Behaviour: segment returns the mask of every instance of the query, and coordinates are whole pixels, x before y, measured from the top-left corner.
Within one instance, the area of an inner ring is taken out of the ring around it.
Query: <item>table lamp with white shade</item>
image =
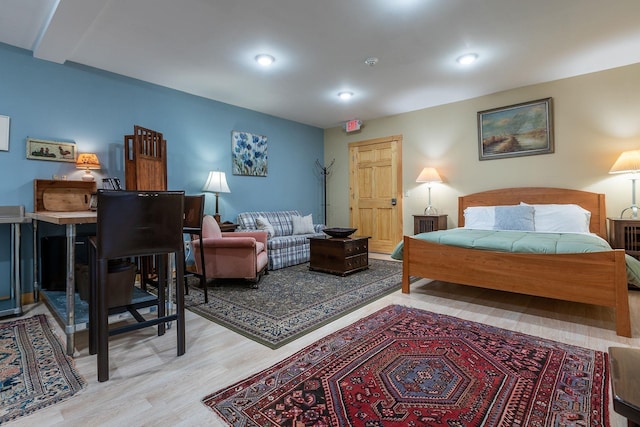
[[[438,183],[442,182],[442,180],[436,169],[432,167],[425,167],[420,174],[416,180],[416,182],[426,182],[428,187],[428,205],[424,211],[424,215],[437,215],[437,209],[431,205],[431,188],[434,183]]]
[[[636,204],[636,181],[639,177],[640,171],[640,150],[624,151],[616,161],[608,173],[614,174],[621,173],[628,174],[632,184],[632,205],[621,212],[620,217],[622,218],[627,209],[631,211],[631,216],[634,220],[638,218],[638,207]]]
[[[215,212],[214,217],[219,224],[220,222],[219,205],[218,203],[219,193],[230,193],[230,190],[228,186],[225,173],[220,171],[210,171],[207,180],[204,185],[202,191],[215,193]]]

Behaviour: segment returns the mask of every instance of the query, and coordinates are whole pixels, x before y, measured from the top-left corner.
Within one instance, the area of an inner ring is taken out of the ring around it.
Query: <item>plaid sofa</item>
[[[239,214],[237,218],[238,227],[235,232],[252,231],[257,230],[256,219],[262,217],[268,220],[274,229],[274,236],[267,240],[268,266],[269,271],[303,263],[308,262],[310,258],[310,244],[308,238],[314,236],[323,236],[322,230],[326,227],[322,224],[312,224],[316,233],[310,234],[293,234],[292,216],[302,216],[296,209],[291,211],[255,212],[244,212]]]

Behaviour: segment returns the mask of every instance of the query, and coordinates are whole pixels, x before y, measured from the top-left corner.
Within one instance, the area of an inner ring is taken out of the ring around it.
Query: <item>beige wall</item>
[[[546,186],[578,189],[606,193],[608,216],[617,216],[623,208],[631,205],[631,182],[618,175],[609,175],[608,171],[622,151],[640,148],[640,64],[506,91],[469,100],[363,122],[364,126],[358,133],[346,134],[341,127],[325,130],[325,164],[335,159],[335,164],[327,181],[328,225],[333,226],[347,226],[349,221],[348,143],[399,134],[403,136],[403,186],[404,234],[413,234],[413,214],[421,214],[427,203],[427,185],[414,182],[423,167],[432,166],[437,168],[445,182],[432,189],[432,203],[442,213],[449,214],[449,228],[457,225],[457,196],[495,188],[529,186]],[[555,152],[551,154],[479,161],[477,135],[477,111],[540,99],[553,97],[555,132]]]

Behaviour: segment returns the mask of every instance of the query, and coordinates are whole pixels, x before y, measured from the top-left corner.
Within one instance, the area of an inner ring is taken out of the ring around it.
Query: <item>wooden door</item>
[[[352,227],[358,228],[357,235],[370,236],[369,245],[369,251],[389,254],[403,237],[402,210],[402,201],[401,156],[402,136],[397,136],[381,138],[349,144],[350,166],[350,222]]]

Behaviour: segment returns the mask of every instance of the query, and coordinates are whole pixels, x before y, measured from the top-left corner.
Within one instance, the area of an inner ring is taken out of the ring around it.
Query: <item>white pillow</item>
[[[295,215],[296,216],[292,216],[293,234],[311,234],[315,233],[313,225],[312,214],[303,217]]]
[[[590,233],[589,227],[591,212],[575,204],[533,204],[535,211],[535,230],[541,232],[569,232]],[[527,204],[521,201],[521,205],[527,205]]]
[[[534,224],[534,214],[535,210],[532,206],[522,205],[516,205],[512,206],[495,206],[495,223],[494,230],[535,231]]]
[[[493,230],[495,223],[495,206],[474,206],[472,207],[467,207],[464,211],[465,224],[463,228],[486,230]]]
[[[256,228],[259,230],[265,231],[267,232],[268,238],[271,238],[275,235],[275,231],[273,225],[265,218],[261,216],[260,216],[255,219],[256,224]]]

